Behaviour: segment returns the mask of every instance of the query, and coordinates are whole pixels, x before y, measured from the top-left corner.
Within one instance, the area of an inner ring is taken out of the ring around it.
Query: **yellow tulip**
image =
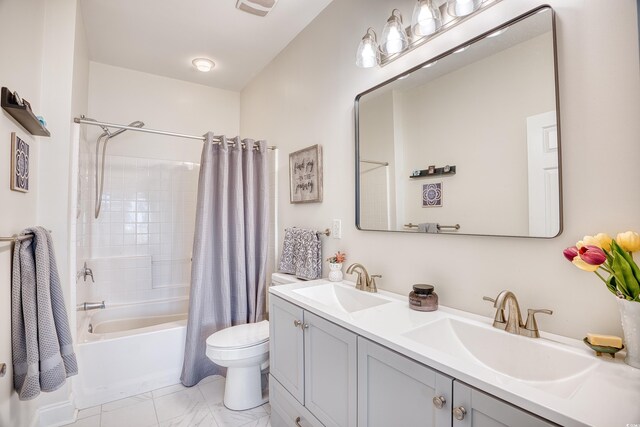
[[[640,235],[636,232],[628,231],[623,233],[619,233],[616,238],[617,243],[624,251],[631,252],[635,252],[640,250]]]
[[[580,258],[580,256],[576,256],[573,260],[572,263],[579,268],[585,271],[591,272],[595,272],[599,267],[598,265],[592,265],[587,263]]]
[[[611,241],[613,240],[610,236],[605,233],[599,233],[594,236],[584,236],[583,240],[579,241],[576,246],[580,249],[582,246],[591,245],[596,246],[607,251],[609,251],[611,247]]]

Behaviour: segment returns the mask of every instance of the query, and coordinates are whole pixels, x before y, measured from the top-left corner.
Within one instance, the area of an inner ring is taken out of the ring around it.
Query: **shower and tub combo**
[[[257,254],[246,259],[258,259],[259,265],[247,267],[251,271],[260,271],[247,290],[237,291],[235,287],[246,284],[225,283],[208,272],[209,283],[230,289],[230,293],[251,294],[252,300],[240,305],[255,307],[246,315],[243,307],[230,307],[235,317],[227,318],[216,315],[217,319],[203,325],[201,318],[213,318],[208,313],[216,308],[198,306],[202,300],[212,300],[201,292],[209,292],[202,282],[203,270],[211,267],[203,263],[211,241],[220,241],[210,230],[204,230],[202,218],[197,218],[190,226],[196,229],[195,233],[184,227],[180,231],[191,236],[181,245],[190,252],[164,259],[146,247],[129,254],[100,253],[83,268],[94,273],[96,282],[82,282],[82,293],[87,295],[87,302],[79,301],[77,318],[78,336],[77,350],[81,374],[75,380],[75,401],[78,408],[82,409],[182,382],[191,386],[205,376],[213,374],[227,374],[224,404],[231,409],[242,410],[263,404],[268,398],[263,392],[262,373],[268,366],[268,321],[261,322],[265,283],[255,286],[256,281],[265,281],[266,245],[263,241],[255,244]],[[121,126],[84,117],[74,119],[76,123],[101,127],[103,132],[97,137],[93,168],[86,176],[94,180],[95,198],[91,219],[86,213],[91,205],[84,200],[85,218],[94,234],[91,244],[97,245],[104,238],[99,235],[102,229],[112,230],[120,212],[114,213],[114,206],[128,204],[146,208],[130,218],[137,230],[156,227],[162,233],[175,231],[181,224],[166,223],[161,210],[153,219],[155,201],[147,193],[161,194],[172,189],[155,187],[160,183],[152,182],[150,187],[131,192],[135,200],[117,199],[118,190],[113,188],[114,173],[127,173],[127,165],[140,165],[141,159],[120,159],[121,166],[112,163],[119,158],[107,155],[109,141],[128,130],[205,141],[205,151],[218,144],[223,145],[222,155],[228,150],[244,152],[247,157],[256,157],[256,177],[264,180],[256,191],[250,184],[238,191],[256,192],[255,200],[262,204],[255,209],[249,207],[246,212],[258,212],[265,218],[252,218],[259,230],[268,216],[266,150],[275,148],[259,142],[221,137],[188,135],[145,128],[142,120]],[[180,218],[179,205],[187,200],[193,208],[187,215],[196,217],[194,196],[196,188],[179,190],[187,195],[159,207],[168,211],[170,218]],[[211,188],[206,180],[211,177],[212,166],[207,160],[189,174],[199,173],[198,193]],[[186,263],[178,277],[166,283],[160,283],[167,264],[175,266],[177,262]],[[154,163],[143,173],[164,175],[167,162],[150,163]],[[135,288],[143,280],[149,289],[144,295],[121,284],[124,279]],[[206,342],[193,338],[201,335],[203,331],[215,331]],[[170,187],[184,183],[182,179],[170,177]],[[111,298],[108,288],[119,288],[118,298]],[[199,353],[215,363],[202,362]],[[253,245],[235,250],[254,251]],[[190,308],[189,292],[196,295]],[[119,270],[126,267],[132,279]],[[110,282],[104,284],[104,275],[111,276]],[[227,227],[240,227],[244,233],[244,223]],[[191,246],[194,266],[191,273]],[[82,266],[86,259],[78,259],[78,264]],[[110,220],[110,228],[101,225]],[[199,313],[190,319],[189,312]],[[96,254],[84,253],[89,259]],[[251,234],[259,234],[253,230],[246,230]],[[188,276],[196,278],[192,284]]]

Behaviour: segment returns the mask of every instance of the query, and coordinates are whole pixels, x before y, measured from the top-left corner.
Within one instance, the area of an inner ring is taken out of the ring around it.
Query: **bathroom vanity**
[[[406,299],[384,291],[374,294],[356,290],[351,282],[334,283],[322,279],[270,288],[270,396],[273,426],[456,426],[614,426],[640,422],[640,371],[627,366],[620,360],[596,358],[578,341],[544,333],[539,339],[516,336],[491,327],[491,319],[443,307],[435,312],[417,312],[409,309]]]

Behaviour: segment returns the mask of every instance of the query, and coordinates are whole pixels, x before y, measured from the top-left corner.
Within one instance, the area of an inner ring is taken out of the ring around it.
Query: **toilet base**
[[[224,395],[224,405],[229,409],[239,411],[254,408],[262,405],[268,402],[268,395],[263,395],[262,386],[262,374],[260,365],[245,367],[228,367]]]

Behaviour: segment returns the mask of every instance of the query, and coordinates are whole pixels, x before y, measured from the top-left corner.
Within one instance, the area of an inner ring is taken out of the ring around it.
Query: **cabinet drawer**
[[[276,427],[323,427],[323,425],[306,409],[272,376],[270,376],[269,387],[271,410],[271,426]]]

